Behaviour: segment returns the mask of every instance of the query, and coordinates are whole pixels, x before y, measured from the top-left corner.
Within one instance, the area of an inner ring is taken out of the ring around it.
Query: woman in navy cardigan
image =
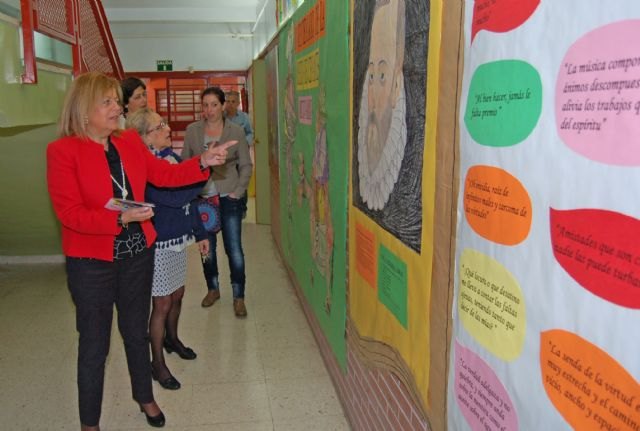
[[[72,84],[64,103],[60,121],[61,138],[47,146],[47,183],[54,210],[62,226],[62,245],[65,256],[69,290],[76,307],[76,328],[79,334],[77,379],[81,430],[98,431],[104,382],[104,367],[109,348],[114,303],[118,310],[118,326],[123,339],[131,380],[133,399],[138,402],[150,425],[161,428],[166,419],[153,398],[147,334],[151,285],[153,270],[153,249],[156,233],[150,220],[154,212],[150,207],[133,208],[120,212],[105,207],[113,197],[143,201],[147,182],[160,186],[177,186],[201,182],[209,177],[209,166],[224,164],[227,149],[233,142],[211,149],[204,155],[174,166],[153,156],[135,131],[119,131],[118,124],[121,111],[119,81],[100,73],[92,72],[77,77]]]
[[[187,246],[197,241],[201,255],[208,255],[209,243],[197,209],[195,200],[205,182],[201,182],[197,184],[178,188],[160,188],[148,184],[145,195],[148,202],[155,204],[154,226],[158,235],[156,243],[152,291],[153,305],[149,326],[152,356],[152,376],[165,389],[175,390],[180,388],[180,384],[167,367],[163,353],[163,346],[170,353],[174,351],[182,358],[189,360],[196,358],[196,353],[190,348],[185,346],[178,337],[178,324],[185,287],[187,267]],[[171,148],[171,130],[157,113],[148,108],[142,108],[127,117],[126,126],[137,131],[153,155],[172,164],[179,164],[182,160]]]

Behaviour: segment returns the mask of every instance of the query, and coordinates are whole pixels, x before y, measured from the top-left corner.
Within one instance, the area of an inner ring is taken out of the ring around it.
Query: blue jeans
[[[221,230],[224,247],[229,263],[231,283],[234,298],[244,298],[245,284],[245,263],[241,237],[242,217],[245,210],[246,206],[242,199],[233,199],[226,196],[220,198],[220,204]],[[203,268],[206,282],[209,290],[219,290],[218,269],[216,251],[217,239],[217,235],[209,232],[208,237],[210,244],[210,250],[208,258],[203,263]]]

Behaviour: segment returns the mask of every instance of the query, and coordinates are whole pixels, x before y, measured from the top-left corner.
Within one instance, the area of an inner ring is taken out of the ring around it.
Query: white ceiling
[[[118,52],[125,71],[156,71],[156,60],[173,59],[173,70],[245,70],[250,66],[254,56],[262,50],[276,31],[275,12],[275,0],[101,0],[103,5]],[[18,12],[20,8],[20,0],[0,0],[0,6],[7,5]]]
[[[248,67],[251,61],[251,39],[258,19],[267,0],[102,0],[103,6],[125,70],[152,70],[158,58],[174,59],[180,64],[174,64],[174,70],[182,70],[189,66],[198,69],[227,69],[215,63],[204,63],[202,56],[211,54],[203,51],[203,46],[210,46],[218,53],[225,47],[233,51],[223,53],[228,69],[235,69],[239,67]],[[238,57],[238,62],[228,61],[234,55]],[[157,44],[162,44],[162,54],[158,49]]]
[[[157,34],[169,34],[178,36],[193,34],[233,34],[245,36],[251,34],[257,19],[268,0],[101,0],[109,21],[112,32],[118,38],[150,36]],[[0,4],[5,4],[19,11],[20,7],[20,0],[0,0]]]
[[[265,0],[110,0],[102,0],[113,34],[118,39],[162,36],[163,37],[184,37],[202,35],[217,35],[241,37],[250,37],[256,21]]]

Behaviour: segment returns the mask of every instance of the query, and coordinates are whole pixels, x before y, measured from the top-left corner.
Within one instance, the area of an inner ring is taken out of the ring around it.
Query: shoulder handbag
[[[220,209],[220,204],[219,195],[215,195],[207,198],[202,198],[198,199],[198,209],[202,223],[206,231],[212,233],[216,233],[221,230]]]

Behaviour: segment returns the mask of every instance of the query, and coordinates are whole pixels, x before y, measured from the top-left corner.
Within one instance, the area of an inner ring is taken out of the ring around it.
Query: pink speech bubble
[[[533,13],[539,5],[540,0],[475,0],[472,22],[472,42],[479,30],[484,30],[501,33],[509,31],[517,27],[526,21]]]
[[[555,106],[556,120],[559,136],[568,147],[589,159],[608,164],[623,166],[640,166],[640,61],[634,41],[640,40],[640,20],[625,20],[601,27],[586,34],[572,45],[562,61],[557,81]]]
[[[517,415],[509,395],[503,385],[488,364],[472,351],[466,348],[456,341],[455,346],[455,394],[458,405],[472,430],[477,431],[493,430],[514,431],[518,429],[518,422]]]

